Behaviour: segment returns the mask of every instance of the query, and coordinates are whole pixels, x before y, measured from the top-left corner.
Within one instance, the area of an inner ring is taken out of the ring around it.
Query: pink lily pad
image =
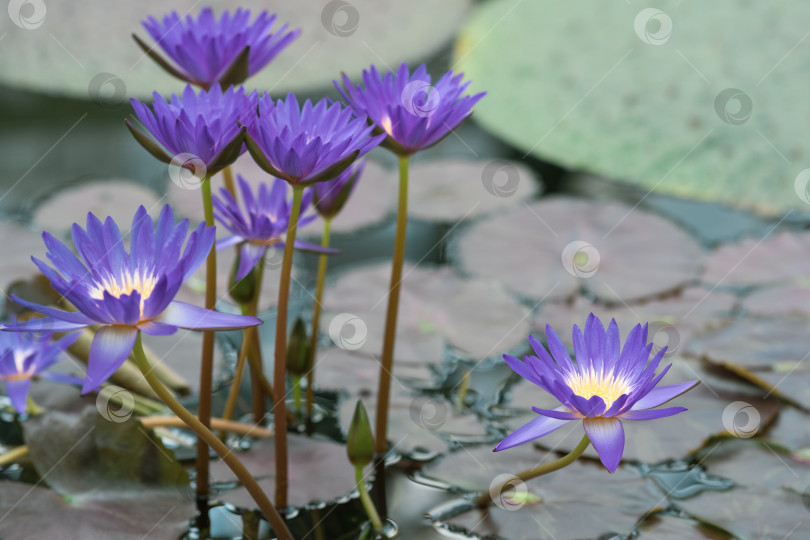
[[[107,216],[111,216],[123,231],[128,229],[138,208],[143,205],[154,219],[158,217],[165,203],[152,191],[144,186],[127,180],[117,179],[96,181],[69,188],[58,192],[38,207],[34,215],[34,219],[36,226],[57,236],[61,233],[69,231],[73,224],[77,223],[84,227],[88,212],[91,212],[103,221]]]
[[[712,474],[731,479],[738,486],[769,489],[787,489],[802,493],[810,483],[810,463],[796,460],[788,454],[753,440],[744,440],[723,441],[706,449],[705,456],[700,462]]]
[[[554,196],[475,224],[461,234],[453,251],[453,258],[461,270],[474,276],[497,280],[516,293],[533,299],[552,300],[567,299],[583,288],[604,302],[614,303],[635,301],[680,289],[697,276],[702,264],[703,252],[691,236],[667,220],[622,204]]]
[[[695,497],[679,502],[678,506],[687,513],[698,519],[715,524],[732,533],[735,538],[750,540],[765,538],[801,538],[810,536],[810,521],[807,517],[807,509],[801,493],[780,489],[739,488],[727,493],[722,493],[706,491]]]
[[[454,347],[460,355],[473,359],[483,359],[515,346],[525,339],[529,325],[526,308],[492,282],[461,278],[449,267],[428,267],[405,265],[398,317],[397,343],[395,350],[395,360],[441,362],[447,345]],[[370,265],[344,274],[326,287],[324,303],[326,307],[322,320],[322,331],[328,332],[339,345],[371,354],[378,354],[381,350],[388,288],[390,277],[390,263]],[[356,343],[342,333],[348,325],[358,332]]]
[[[481,536],[490,535],[517,540],[594,538],[606,533],[629,534],[643,515],[668,505],[666,500],[651,483],[632,468],[621,467],[612,475],[603,468],[591,463],[577,461],[560,471],[516,485],[514,493],[499,494],[496,487],[493,502],[486,511],[472,509],[461,514],[440,521]],[[553,452],[539,451],[529,445],[493,454],[488,446],[461,450],[427,466],[423,475],[468,491],[487,492],[500,474],[505,479],[521,471],[557,457]],[[516,493],[524,496],[515,499]]]
[[[607,307],[578,296],[572,304],[549,303],[542,305],[533,318],[536,335],[543,337],[547,323],[553,327],[566,345],[573,346],[571,330],[575,324],[582,328],[588,315],[593,313],[606,323],[611,319],[616,319],[623,337],[626,336],[632,327],[638,324],[649,324],[648,341],[654,343],[656,351],[665,346],[669,357],[681,350],[685,350],[688,342],[695,333],[725,324],[736,302],[735,297],[730,293],[718,291],[710,291],[697,287],[689,287],[678,294],[642,303],[626,304]]]
[[[807,319],[799,316],[770,318],[747,318],[738,320],[723,328],[709,332],[693,340],[688,352],[709,362],[723,367],[747,379],[768,392],[789,400],[806,408],[810,408],[810,367],[805,363],[807,352],[810,348],[810,338],[807,331]]]
[[[3,256],[0,265],[0,275],[2,279],[0,285],[5,293],[8,285],[15,279],[26,279],[38,271],[31,259],[31,255],[44,260],[46,250],[41,235],[30,229],[14,223],[3,221],[0,224],[0,234],[4,240]]]
[[[698,540],[726,540],[731,538],[730,534],[692,520],[667,514],[657,514],[645,520],[638,530],[638,538],[642,540],[682,540],[686,538]]]
[[[724,245],[711,252],[706,259],[706,269],[703,279],[708,283],[726,286],[745,286],[765,284],[782,284],[806,277],[810,272],[810,233],[781,232],[770,236],[746,238],[735,244]]]
[[[188,529],[188,522],[194,515],[194,504],[192,500],[181,496],[177,491],[146,489],[97,493],[89,497],[73,497],[68,504],[58,493],[45,487],[3,480],[0,484],[0,534],[4,538],[23,540],[38,540],[44,538],[80,538],[84,540],[129,540],[133,538],[148,538],[156,540],[174,540]]]
[[[783,447],[790,449],[794,455],[798,455],[805,459],[810,459],[810,414],[802,411],[794,407],[783,407],[776,422],[765,435],[767,440]]]
[[[464,219],[472,219],[482,215],[515,206],[536,196],[541,188],[540,181],[529,168],[519,163],[500,161],[480,161],[449,159],[414,163],[410,170],[409,181],[409,216],[420,220],[451,223]]]
[[[806,282],[796,282],[788,284],[762,288],[755,291],[744,298],[742,305],[743,309],[749,314],[759,316],[792,315],[802,315],[810,318],[810,288]]]

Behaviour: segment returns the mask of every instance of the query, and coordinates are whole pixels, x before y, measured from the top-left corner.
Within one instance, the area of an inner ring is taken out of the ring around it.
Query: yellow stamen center
[[[391,118],[387,116],[383,116],[380,122],[381,126],[388,135],[393,137],[392,130],[392,122]]]
[[[141,314],[143,314],[145,300],[153,293],[158,281],[158,277],[150,272],[139,269],[133,272],[127,269],[123,274],[116,276],[109,276],[98,283],[95,288],[90,291],[90,296],[96,299],[103,300],[105,291],[112,296],[119,298],[124,295],[130,295],[134,292],[138,291],[141,297],[140,308]]]
[[[597,373],[589,369],[583,373],[579,373],[574,376],[569,377],[566,382],[573,392],[577,395],[587,399],[597,395],[602,398],[608,409],[621,396],[630,393],[630,387],[626,379],[616,377],[611,373]]]

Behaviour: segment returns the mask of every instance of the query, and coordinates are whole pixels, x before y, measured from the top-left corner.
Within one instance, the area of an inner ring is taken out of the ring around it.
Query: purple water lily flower
[[[383,132],[388,136],[381,145],[400,155],[408,155],[436,144],[458,126],[472,112],[472,108],[486,93],[463,95],[470,82],[462,82],[463,74],[445,73],[435,85],[431,85],[431,78],[423,64],[410,75],[407,64],[402,63],[396,73],[388,72],[382,77],[374,65],[362,74],[363,85],[356,85],[343,73],[342,85],[337,81],[333,81],[337,89],[358,115],[369,117],[377,126],[376,132]]]
[[[190,14],[182,18],[174,11],[165,15],[161,22],[151,16],[142,22],[143,27],[170,58],[176,63],[176,67],[172,65],[137,37],[133,37],[140,47],[163,68],[176,77],[206,89],[218,82],[224,87],[239,84],[262,69],[300,34],[300,28],[289,32],[287,24],[272,32],[277,15],[262,11],[251,23],[249,10],[240,8],[231,13],[225,10],[217,21],[211,8],[204,8],[195,20]]]
[[[338,103],[329,104],[325,98],[314,105],[308,99],[301,108],[294,94],[289,94],[285,101],[274,102],[266,93],[259,101],[259,119],[247,127],[246,145],[257,164],[270,174],[294,184],[306,185],[335,178],[353,162],[374,148],[383,140],[385,136],[372,136],[373,127],[369,126],[365,117],[355,118],[351,110]]]
[[[313,204],[319,214],[323,217],[329,219],[337,215],[344,206],[365,168],[365,161],[356,161],[352,166],[344,171],[337,177],[329,181],[316,183],[312,185],[313,195]]]
[[[25,414],[27,407],[27,398],[32,380],[39,377],[45,378],[61,382],[76,382],[75,378],[65,375],[50,373],[45,371],[59,359],[60,354],[80,337],[78,333],[68,334],[53,342],[51,333],[34,334],[30,333],[0,332],[0,380],[4,380],[6,392],[13,406],[19,414]]]
[[[202,90],[198,93],[188,84],[180,97],[173,93],[168,104],[158,93],[154,94],[153,110],[133,97],[131,102],[137,116],[148,132],[159,144],[155,143],[148,135],[135,127],[127,120],[127,127],[139,143],[155,157],[166,163],[170,163],[179,156],[178,165],[193,169],[194,173],[212,175],[233,162],[243,153],[245,126],[255,122],[258,97],[256,90],[246,96],[244,88],[235,89],[231,86],[223,93],[218,83],[208,91]],[[202,164],[204,171],[195,170]]]
[[[236,275],[236,280],[242,280],[265,254],[269,248],[284,248],[284,239],[288,228],[292,204],[286,197],[288,185],[286,181],[276,178],[270,188],[266,183],[260,183],[255,198],[249,184],[241,175],[236,175],[244,203],[244,210],[227,189],[221,188],[221,198],[214,196],[213,201],[215,218],[232,234],[217,241],[217,251],[236,245],[240,245],[239,265]],[[306,190],[303,195],[298,227],[302,227],[314,220],[316,216],[302,216],[313,199],[311,190]],[[295,239],[294,245],[296,249],[330,254],[338,251]]]
[[[547,325],[546,332],[550,355],[536,339],[529,335],[529,340],[538,356],[526,355],[523,361],[505,354],[504,359],[516,373],[547,391],[560,401],[562,405],[552,410],[532,408],[539,416],[509,435],[495,447],[495,451],[504,450],[543,436],[574,420],[582,420],[585,431],[604,465],[610,472],[614,472],[622,458],[625,439],[621,420],[648,420],[670,416],[685,411],[684,407],[655,408],[684,393],[698,384],[698,380],[656,387],[671,365],[663,369],[659,375],[655,372],[667,348],[662,349],[648,362],[652,344],[647,344],[648,325],[636,325],[630,332],[621,351],[619,329],[614,319],[606,331],[600,320],[591,313],[586,322],[584,333],[575,325],[573,331],[573,340],[576,363],[572,361],[565,346],[551,327]]]
[[[86,393],[97,388],[121,366],[132,350],[139,331],[154,335],[170,335],[180,328],[203,330],[222,330],[243,328],[260,324],[262,320],[252,317],[221,313],[173,300],[182,284],[196,271],[206,258],[214,242],[215,228],[201,224],[187,237],[188,219],[176,224],[170,207],[165,205],[156,224],[143,206],[138,209],[132,223],[129,254],[125,249],[122,236],[116,223],[110,217],[103,223],[91,213],[87,217],[86,231],[77,224],[73,225],[73,242],[82,259],[49,233],[44,232],[43,237],[53,268],[35,258],[31,258],[57,291],[79,311],[69,312],[30,302],[12,295],[16,302],[30,309],[45,314],[44,318],[3,325],[3,329],[15,331],[69,331],[93,325],[101,325],[94,338],[90,349],[87,372],[82,391]]]

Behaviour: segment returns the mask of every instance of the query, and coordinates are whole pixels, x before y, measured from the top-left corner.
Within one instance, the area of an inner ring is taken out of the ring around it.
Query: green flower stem
[[[257,344],[248,348],[247,355],[250,360],[249,363],[251,375],[252,402],[253,408],[254,422],[263,424],[266,412],[265,405],[265,394],[261,380],[264,379],[264,372],[261,351],[259,332],[257,327],[252,327],[249,333],[244,336],[245,339],[255,340]],[[254,294],[249,305],[249,309],[248,314],[254,316],[258,315],[258,306],[261,293],[265,262],[264,254],[260,259],[256,271],[254,287]],[[272,397],[272,393],[268,393],[266,397]]]
[[[457,400],[456,407],[458,411],[463,410],[465,403],[466,397],[469,387],[470,373],[470,369],[465,369],[460,383],[459,390],[457,396]]]
[[[304,188],[303,186],[293,185],[293,200],[285,243],[280,281],[277,311],[274,363],[274,388],[273,405],[275,432],[276,484],[276,506],[283,508],[287,508],[288,476],[286,399],[285,395],[286,385],[286,351],[288,306],[294,247]]]
[[[591,443],[586,433],[577,446],[569,453],[557,460],[530,468],[514,476],[524,482],[560,469],[572,463],[581,456]],[[492,501],[491,492],[496,491],[501,494],[505,487],[515,480],[511,479],[496,488],[492,488],[487,492],[482,493],[475,501],[475,504],[480,507],[486,507]]]
[[[198,416],[199,421],[207,431],[210,427],[213,366],[214,344],[215,335],[214,331],[204,331],[203,338],[200,373],[199,405]],[[202,529],[208,529],[209,461],[209,451],[208,446],[202,438],[198,438],[196,462],[196,492],[198,509],[202,520]],[[216,303],[216,285],[217,281],[216,270],[216,250],[213,244],[206,262],[205,308],[214,310]],[[214,219],[210,177],[206,176],[202,179],[201,188],[205,220],[208,227],[214,226]]]
[[[35,416],[43,412],[43,409],[37,405],[33,399],[29,394],[26,399],[27,403],[26,404],[26,413],[32,416]]]
[[[250,494],[280,540],[294,540],[284,521],[256,481],[247,469],[231,450],[217,438],[215,434],[198,420],[195,416],[182,406],[154,374],[151,365],[144,354],[140,331],[137,336],[134,351],[137,364],[150,386],[171,411],[185,423],[188,427],[196,432],[199,438],[212,448],[230,468]]]
[[[388,513],[385,503],[384,456],[387,450],[387,425],[390,396],[390,383],[393,366],[393,359],[401,281],[406,241],[408,190],[408,177],[409,155],[399,155],[399,186],[397,220],[387,311],[386,315],[376,411],[375,444],[375,460],[376,480],[374,484],[375,499],[384,516]]]
[[[315,365],[314,361],[317,350],[317,342],[320,319],[323,292],[328,260],[328,255],[320,254],[319,259],[315,300],[313,308],[312,331],[308,353],[307,366],[306,409],[307,418],[311,419],[313,415],[314,401],[314,371]],[[331,218],[325,218],[324,223],[321,246],[329,248],[330,240]]]
[[[223,169],[223,177],[224,183],[226,188],[235,199],[236,197],[236,192],[233,174],[231,166],[229,165]]]
[[[360,495],[360,499],[366,513],[375,531],[382,531],[383,525],[380,517],[367,491],[363,477],[363,466],[356,466],[355,469],[356,483],[358,491]]]
[[[29,447],[26,445],[13,448],[0,456],[0,467],[15,463],[27,456],[29,453]]]

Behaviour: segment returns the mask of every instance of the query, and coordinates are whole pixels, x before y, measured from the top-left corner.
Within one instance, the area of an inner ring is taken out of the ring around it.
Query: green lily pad
[[[704,253],[691,236],[670,222],[651,214],[622,204],[554,196],[477,223],[466,229],[451,247],[451,256],[463,272],[500,282],[517,294],[534,299],[552,300],[569,299],[582,288],[606,303],[630,302],[679,289],[697,277]]]
[[[9,7],[12,16],[0,19],[0,34],[5,34],[3,46],[17,53],[0,58],[0,80],[3,84],[73,96],[101,100],[107,105],[120,104],[128,97],[148,98],[154,90],[164,94],[181,90],[186,84],[172,77],[146,56],[129,36],[134,32],[150,45],[154,44],[139,22],[150,15],[159,16],[173,9],[181,13],[197,13],[202,6],[189,0],[147,1],[117,5],[112,17],[109,4],[101,0],[90,0],[78,6],[62,3],[16,4],[20,16],[14,18],[14,6]],[[455,32],[468,8],[469,0],[451,0],[443,3],[440,16],[425,17],[436,7],[428,1],[409,2],[359,0],[325,3],[278,3],[271,5],[257,0],[217,1],[216,12],[239,7],[248,8],[255,14],[265,9],[278,13],[277,26],[287,23],[292,28],[302,28],[302,34],[266,68],[247,81],[247,86],[269,91],[276,95],[304,89],[325,88],[344,71],[353,78],[371,64],[396,66],[403,61],[414,62],[424,58],[446,43]],[[101,80],[91,84],[100,75],[109,75]]]
[[[559,471],[518,484],[508,493],[499,494],[496,485],[494,502],[485,512],[476,508],[440,521],[481,536],[489,535],[517,540],[595,538],[607,532],[629,534],[639,519],[647,513],[666,506],[666,500],[651,483],[632,468],[620,467],[611,475],[603,467],[590,463],[578,461]],[[423,475],[466,491],[487,492],[500,474],[504,480],[521,471],[557,457],[553,452],[539,451],[528,444],[505,451],[493,454],[488,446],[461,450],[426,466]]]
[[[653,9],[646,2],[627,2],[620,6],[594,0],[573,4],[548,0],[529,2],[501,0],[481,4],[462,31],[455,48],[455,64],[473,80],[473,91],[488,90],[488,98],[476,106],[475,118],[479,123],[523,151],[558,164],[637,184],[643,189],[742,206],[772,213],[807,207],[807,155],[802,119],[810,112],[802,99],[808,62],[803,48],[810,5],[785,2],[775,5],[756,3],[741,5],[733,0],[714,1],[709,8],[698,2],[659,1]]]

